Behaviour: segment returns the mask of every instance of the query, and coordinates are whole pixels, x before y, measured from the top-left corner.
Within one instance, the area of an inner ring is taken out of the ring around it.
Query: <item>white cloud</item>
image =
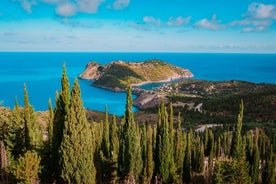
[[[38,3],[34,0],[16,0],[16,2],[19,2],[22,8],[29,13],[32,13],[32,6],[37,4]]]
[[[253,18],[258,19],[276,19],[276,10],[275,5],[267,5],[260,3],[253,2],[248,6],[248,10],[247,15]]]
[[[115,0],[115,2],[113,4],[113,8],[116,10],[120,10],[125,8],[128,7],[129,3],[130,5],[130,0]]]
[[[243,34],[244,33],[253,32],[260,32],[266,30],[266,27],[262,26],[258,26],[260,27],[246,27],[242,29]]]
[[[161,19],[158,19],[152,16],[145,16],[143,19],[144,22],[150,24],[152,24],[156,26],[161,26],[162,24],[160,20]]]
[[[56,11],[57,15],[61,16],[68,17],[75,15],[77,10],[75,5],[71,3],[67,2],[68,3],[64,3],[60,5],[56,8]]]
[[[91,13],[97,13],[99,6],[104,2],[106,1],[104,0],[77,0],[78,8],[78,9],[80,12]]]
[[[231,26],[242,26],[242,32],[246,33],[249,32],[260,32],[268,29],[270,25],[274,24],[273,23],[276,19],[276,9],[275,5],[268,5],[260,3],[252,2],[248,7],[248,11],[244,14],[243,19],[234,21],[229,24]]]
[[[216,30],[221,30],[226,28],[227,27],[221,24],[220,23],[219,19],[218,21],[216,16],[215,13],[212,17],[212,20],[205,19],[207,18],[201,20],[196,23],[195,22],[195,27],[197,27],[201,29]]]
[[[184,18],[181,16],[179,16],[175,18],[171,16],[168,21],[167,24],[169,26],[174,26],[179,27],[185,24],[188,24],[190,22],[191,18],[191,16]]]

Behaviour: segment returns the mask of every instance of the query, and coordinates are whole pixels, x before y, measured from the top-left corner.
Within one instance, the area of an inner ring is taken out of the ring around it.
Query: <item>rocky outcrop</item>
[[[87,64],[85,69],[83,73],[79,75],[79,78],[89,80],[96,80],[100,78],[100,77],[103,73],[104,72],[100,69],[103,68],[100,66],[103,66],[95,62],[91,62]]]

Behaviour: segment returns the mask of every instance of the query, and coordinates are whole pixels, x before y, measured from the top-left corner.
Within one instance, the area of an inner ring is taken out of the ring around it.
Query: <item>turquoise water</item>
[[[203,54],[193,53],[189,54],[185,53],[46,53],[0,52],[0,101],[3,106],[13,107],[15,96],[17,96],[20,104],[23,105],[23,86],[25,82],[28,89],[30,101],[36,110],[47,110],[48,99],[51,98],[54,105],[55,92],[60,89],[60,79],[62,71],[62,64],[66,63],[68,76],[72,85],[74,79],[82,72],[89,61],[96,61],[102,64],[106,64],[112,61],[118,60],[133,61],[140,61],[152,59],[160,59],[175,65],[190,69],[195,76],[195,79],[216,80],[243,80],[260,83],[272,83],[276,84],[276,54]],[[91,81],[79,80],[85,107],[89,109],[104,111],[105,105],[107,105],[110,113],[120,115],[124,114],[125,106],[125,101],[126,95],[123,93],[115,93],[105,90],[97,88],[91,86]],[[156,86],[156,84],[143,86],[148,89]]]

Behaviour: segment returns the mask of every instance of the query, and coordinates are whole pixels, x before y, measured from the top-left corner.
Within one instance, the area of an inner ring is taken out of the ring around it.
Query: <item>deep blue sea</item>
[[[74,79],[85,69],[86,64],[90,61],[96,61],[102,64],[106,64],[112,61],[118,60],[131,61],[142,61],[152,59],[159,59],[181,67],[188,68],[195,75],[194,79],[201,79],[218,81],[225,80],[242,80],[259,83],[271,83],[276,84],[276,54],[227,54],[183,53],[74,53],[62,52],[58,53],[36,52],[0,52],[0,102],[3,106],[7,106],[13,108],[16,95],[20,104],[23,105],[23,86],[26,82],[30,101],[36,110],[48,110],[48,99],[51,98],[54,105],[55,92],[60,89],[60,80],[62,72],[62,65],[66,63],[68,76],[72,84]],[[122,93],[116,93],[97,88],[91,86],[91,81],[79,80],[84,106],[89,109],[104,111],[105,105],[107,105],[110,113],[120,115],[124,114],[125,106],[125,102],[126,94]],[[155,87],[157,85],[147,85],[145,88]]]

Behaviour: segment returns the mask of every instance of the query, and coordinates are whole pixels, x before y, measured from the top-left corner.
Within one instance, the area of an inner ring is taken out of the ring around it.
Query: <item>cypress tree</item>
[[[157,138],[156,145],[156,171],[160,178],[162,182],[169,183],[173,181],[175,176],[175,171],[174,160],[173,155],[174,153],[173,148],[174,150],[174,145],[172,144],[170,132],[172,134],[170,123],[168,120],[168,116],[164,103],[164,101],[162,101],[159,111],[156,140]]]
[[[35,151],[27,151],[24,155],[19,158],[18,163],[15,168],[14,174],[18,184],[31,184],[38,183],[38,175],[40,168],[40,158]]]
[[[142,183],[151,183],[151,181],[153,174],[154,169],[153,154],[153,144],[152,139],[153,135],[152,126],[147,123],[146,127],[143,128],[143,137],[142,135],[143,141],[142,140],[143,146],[143,154],[142,154],[144,166],[143,164],[142,180]]]
[[[29,102],[28,92],[27,89],[26,84],[24,84],[24,110],[23,108],[24,116],[24,134],[25,148],[26,150],[30,150],[35,148],[39,145],[41,140],[40,129],[39,124],[36,123],[36,116],[33,108]]]
[[[147,154],[146,159],[147,157],[146,161],[147,175],[147,183],[150,183],[151,180],[153,175],[154,170],[153,153],[153,143],[152,139],[153,135],[152,126],[148,124],[147,127]]]
[[[240,107],[240,111],[238,115],[237,122],[234,133],[232,141],[231,151],[231,155],[238,159],[238,160],[242,158],[243,150],[242,137],[241,133],[242,129],[243,111],[244,111],[243,100],[241,100]]]
[[[61,89],[60,93],[56,92],[56,102],[54,111],[53,132],[53,151],[52,149],[53,155],[53,159],[54,167],[53,165],[54,171],[54,176],[55,176],[57,180],[59,180],[58,176],[60,176],[59,159],[60,161],[59,151],[62,139],[65,118],[68,114],[69,112],[70,98],[71,98],[70,93],[70,87],[65,65],[63,65],[63,70],[61,80]]]
[[[214,184],[224,184],[225,182],[224,183],[222,174],[221,162],[219,161],[217,161],[214,168],[213,181]]]
[[[262,170],[262,183],[267,183],[272,184],[276,183],[276,172],[275,174],[276,166],[276,155],[273,151],[273,146],[271,145],[270,151],[271,152],[266,155],[265,162],[263,163]]]
[[[220,135],[217,140],[216,153],[216,157],[220,157],[221,155],[221,140]]]
[[[53,139],[53,129],[54,113],[53,111],[51,99],[49,99],[48,104],[48,109],[49,113],[48,118],[48,140],[50,149],[52,149]]]
[[[191,164],[192,170],[193,172],[200,173],[203,171],[204,167],[204,146],[201,142],[199,137],[196,137],[198,138],[194,140],[192,148],[192,162],[191,160],[192,166]]]
[[[112,122],[110,128],[110,148],[111,164],[112,162],[111,169],[111,183],[116,183],[117,181],[118,160],[119,146],[119,142],[117,126],[116,117],[114,114],[112,117]]]
[[[105,119],[103,125],[103,134],[102,138],[101,149],[103,153],[103,156],[108,159],[110,159],[110,132],[109,123],[110,125],[108,118],[108,110],[106,106],[105,108]]]
[[[254,146],[252,156],[252,164],[251,162],[250,166],[251,164],[250,173],[252,180],[253,183],[258,183],[259,175],[259,167],[260,155],[258,145],[258,134],[256,130],[255,140],[254,141]]]
[[[207,130],[209,130],[207,126],[208,125],[205,125],[204,138],[204,149],[205,155],[209,155],[209,152],[207,151],[208,147],[209,139],[208,141],[209,135],[209,131]]]
[[[5,129],[9,130],[8,131],[4,131],[4,141],[6,146],[6,150],[10,153],[13,158],[9,158],[11,159],[15,159],[15,160],[26,151],[25,147],[24,134],[25,131],[24,130],[25,129],[24,122],[24,116],[21,106],[20,108],[17,99],[18,98],[15,98],[15,105],[11,113],[11,117],[10,119],[11,121],[5,125]]]
[[[238,116],[236,127],[232,143],[233,144],[232,147],[234,156],[233,165],[234,170],[233,171],[234,177],[237,182],[237,184],[244,184],[251,183],[251,179],[249,173],[249,166],[245,158],[245,151],[241,133],[242,129],[243,113],[244,108],[242,99],[241,101],[240,108],[240,112]]]
[[[132,110],[132,96],[130,82],[128,82],[127,88],[127,92],[126,109],[123,122],[124,122],[121,129],[121,133],[119,155],[119,163],[118,161],[121,178],[122,179],[126,181],[124,182],[133,182],[138,181],[139,176],[142,170],[143,165],[142,160],[141,152],[140,139],[140,133],[137,125],[134,121],[134,116]]]
[[[175,144],[174,151],[175,149],[174,160],[176,168],[176,172],[179,177],[183,176],[182,175],[183,167],[184,156],[185,146],[183,138],[183,134],[181,125],[180,112],[178,116],[178,121],[175,133]]]
[[[60,148],[60,156],[61,176],[63,183],[84,183],[88,184],[91,183],[95,183],[95,170],[93,161],[93,149],[94,147],[93,142],[93,138],[89,123],[87,122],[85,111],[83,107],[83,103],[81,99],[80,88],[77,79],[75,79],[71,94],[72,98],[71,99],[69,109],[71,110],[67,114],[65,118],[62,141]]]
[[[187,143],[186,147],[185,156],[183,164],[183,172],[182,179],[183,183],[190,183],[191,179],[191,146],[192,132],[190,131],[187,135]]]
[[[142,175],[141,178],[142,183],[147,183],[147,172],[146,168],[147,152],[147,133],[146,126],[144,125],[142,125],[141,130],[142,131],[141,134],[141,139],[142,153],[143,167],[141,175]]]

